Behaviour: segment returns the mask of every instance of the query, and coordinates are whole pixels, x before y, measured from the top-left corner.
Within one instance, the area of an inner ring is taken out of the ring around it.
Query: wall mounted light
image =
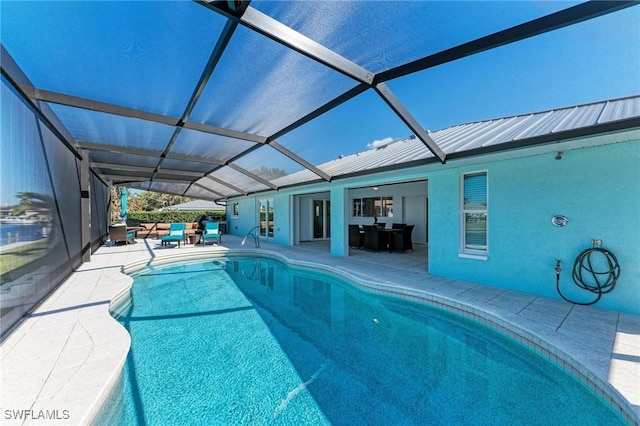
[[[557,153],[555,157],[555,160],[560,160],[562,159],[563,151],[557,151]]]
[[[563,227],[567,225],[568,224],[568,220],[565,216],[561,215],[556,215],[552,217],[551,222],[554,226],[559,227]]]

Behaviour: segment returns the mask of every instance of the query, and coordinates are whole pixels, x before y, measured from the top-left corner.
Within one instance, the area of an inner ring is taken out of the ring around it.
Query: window
[[[361,198],[353,199],[353,217],[393,217],[393,197],[373,197],[371,198]]]
[[[237,217],[239,214],[239,204],[238,202],[234,202],[232,205],[232,216],[233,216]]]
[[[487,185],[487,171],[462,174],[461,193],[462,191],[461,210],[461,230],[461,254],[484,257],[486,258],[488,246],[487,244],[488,238],[487,218],[488,208]]]

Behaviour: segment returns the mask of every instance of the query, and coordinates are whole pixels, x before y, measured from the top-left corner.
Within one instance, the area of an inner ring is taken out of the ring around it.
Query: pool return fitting
[[[597,240],[593,240],[593,246],[582,251],[575,259],[572,273],[573,281],[581,288],[597,295],[596,299],[587,303],[573,301],[562,294],[560,286],[561,260],[556,260],[555,273],[556,271],[556,287],[559,295],[566,301],[579,305],[591,305],[597,303],[603,295],[610,292],[614,289],[620,274],[620,266],[614,254],[600,246],[601,241]],[[601,271],[596,271],[594,264],[603,265],[609,265]]]

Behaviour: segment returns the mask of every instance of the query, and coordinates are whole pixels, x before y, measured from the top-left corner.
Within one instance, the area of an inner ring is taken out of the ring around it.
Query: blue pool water
[[[329,275],[292,268],[273,259],[233,258],[148,269],[134,279],[131,305],[120,310],[118,320],[131,332],[132,344],[122,381],[99,418],[98,424],[121,425],[181,425],[185,424],[228,425],[450,425],[454,424],[477,425],[606,425],[623,424],[622,420],[581,383],[529,350],[480,325],[425,305],[367,293]]]

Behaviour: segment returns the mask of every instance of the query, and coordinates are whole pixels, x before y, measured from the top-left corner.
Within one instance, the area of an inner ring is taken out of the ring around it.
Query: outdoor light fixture
[[[556,215],[552,217],[551,222],[554,226],[559,227],[563,227],[567,225],[568,224],[568,220],[565,216],[561,215]]]
[[[374,190],[378,190],[378,187],[377,186],[373,186],[372,189]]]
[[[555,160],[560,160],[562,159],[563,151],[557,151],[557,153],[555,157]]]

